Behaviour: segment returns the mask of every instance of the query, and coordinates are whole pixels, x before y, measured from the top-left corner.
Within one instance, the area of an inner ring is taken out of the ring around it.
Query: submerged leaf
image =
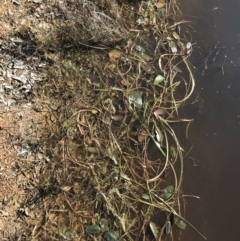
[[[100,233],[101,229],[99,225],[90,225],[86,227],[86,232],[89,234],[96,234]]]
[[[176,223],[176,224],[180,229],[185,230],[186,228],[186,223],[182,220],[178,220]]]
[[[165,230],[166,234],[170,234],[172,229],[172,226],[170,221],[168,220],[166,223]]]
[[[170,185],[168,186],[164,189],[162,194],[160,196],[164,201],[168,200],[172,195],[174,191],[174,186]]]
[[[128,99],[130,105],[133,104],[136,108],[141,109],[143,104],[142,99],[142,92],[138,91],[133,91],[131,92],[130,93]]]
[[[173,193],[174,189],[174,186],[172,185],[167,186],[164,190],[166,191],[164,192],[168,192]]]
[[[154,222],[150,222],[149,225],[155,239],[156,240],[157,240],[159,231],[155,223]]]
[[[177,152],[174,146],[170,146],[170,152],[172,157],[175,158],[176,158],[177,154]]]
[[[173,66],[173,70],[180,73],[182,72],[181,69],[176,66]]]
[[[160,197],[165,201],[169,199],[172,195],[172,193],[163,193],[163,195],[162,193]]]

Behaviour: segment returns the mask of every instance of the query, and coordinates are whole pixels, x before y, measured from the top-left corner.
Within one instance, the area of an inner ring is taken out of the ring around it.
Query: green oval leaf
[[[142,99],[142,92],[138,91],[133,91],[131,92],[130,93],[128,99],[130,105],[133,104],[136,108],[141,109],[143,104]]]
[[[171,48],[176,47],[176,46],[175,42],[171,40],[170,42],[169,40],[169,47]]]
[[[165,231],[167,235],[171,233],[172,227],[171,222],[169,221],[166,222]]]
[[[115,241],[119,240],[119,238],[115,231],[111,230],[107,232],[106,232],[104,236],[104,239],[107,241]]]
[[[171,197],[174,191],[174,186],[172,185],[167,186],[165,189],[164,189],[162,194],[160,196],[162,199],[166,201],[167,200]]]
[[[186,223],[182,220],[178,220],[176,223],[176,224],[180,229],[185,230],[186,228]]]
[[[159,75],[155,78],[154,83],[154,85],[159,85],[164,79],[165,78],[161,75]]]
[[[148,194],[144,194],[143,193],[142,198],[146,200],[150,200],[150,198]]]
[[[173,193],[174,189],[174,186],[172,185],[167,186],[164,190],[164,191],[169,193]]]
[[[172,195],[172,193],[163,193],[163,195],[162,193],[160,197],[165,201],[169,199]]]
[[[99,225],[90,225],[86,227],[86,232],[89,234],[96,234],[100,233],[101,229]]]

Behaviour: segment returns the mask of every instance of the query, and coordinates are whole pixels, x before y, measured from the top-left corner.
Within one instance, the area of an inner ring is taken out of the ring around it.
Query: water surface
[[[194,104],[191,104],[186,107],[187,113],[182,115],[189,117],[194,117],[194,123],[190,125],[189,139],[188,143],[184,144],[186,150],[193,144],[195,144],[187,159],[185,157],[185,169],[183,186],[184,194],[201,196],[201,200],[185,197],[187,209],[186,218],[204,234],[208,240],[218,241],[235,240],[240,240],[240,196],[239,192],[240,188],[240,160],[239,156],[240,148],[240,19],[239,15],[240,11],[240,1],[236,0],[180,0],[179,5],[186,19],[192,21],[187,27],[192,32],[193,38],[192,42],[196,43],[191,61],[195,68],[194,72],[196,81],[196,87],[195,92],[190,102],[195,102],[196,99],[200,100]],[[182,233],[182,240],[188,241],[190,240],[199,241],[204,239],[188,226],[187,230]],[[210,58],[205,62],[207,55]]]

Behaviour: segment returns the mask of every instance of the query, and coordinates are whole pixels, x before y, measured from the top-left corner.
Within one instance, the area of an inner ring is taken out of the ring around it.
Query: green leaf
[[[144,53],[145,51],[145,50],[142,46],[138,45],[136,45],[135,49],[139,52],[140,52]]]
[[[106,231],[108,227],[108,220],[104,218],[101,218],[99,222],[100,227],[102,231]]]
[[[162,194],[160,196],[162,199],[166,201],[167,200],[171,197],[174,191],[174,186],[170,185],[168,186],[164,189]]]
[[[96,193],[96,199],[97,201],[101,201],[103,197],[101,193]]]
[[[182,220],[177,220],[176,224],[180,229],[185,230],[186,228],[186,223]]]
[[[163,193],[163,195],[162,193],[160,197],[165,201],[169,199],[172,195],[172,193]]]
[[[115,241],[119,240],[119,238],[115,231],[111,230],[107,232],[106,232],[104,236],[104,239],[107,241]]]
[[[171,222],[169,220],[166,222],[165,231],[167,235],[171,233],[172,227]]]
[[[164,79],[165,78],[161,75],[159,75],[155,78],[154,83],[154,85],[159,85]]]
[[[176,47],[176,45],[174,41],[169,41],[169,47],[171,48]]]
[[[94,153],[99,153],[97,148],[95,147],[85,147],[85,149],[87,152]]]
[[[171,40],[171,41],[168,42],[168,44],[170,48],[173,53],[176,53],[177,51],[176,43],[175,42]]]
[[[130,93],[128,99],[130,105],[133,104],[136,108],[141,109],[143,104],[142,99],[142,92],[138,91],[133,91],[131,92]]]
[[[63,235],[64,239],[67,240],[71,240],[73,235],[72,236],[72,232],[68,230],[69,231],[66,231]]]
[[[180,38],[180,36],[174,31],[172,34],[175,39],[179,40]]]
[[[170,152],[172,157],[175,158],[176,158],[177,154],[177,152],[174,146],[170,146]]]
[[[78,145],[70,141],[68,143],[68,147],[69,151],[70,151],[74,150],[77,146]]]
[[[155,239],[156,241],[158,239],[158,235],[159,231],[155,223],[154,222],[150,222],[149,225]]]
[[[173,70],[175,70],[177,72],[181,73],[182,72],[181,69],[176,66],[173,66]]]
[[[151,61],[153,58],[150,56],[142,52],[136,52],[136,54],[137,56],[145,61]]]
[[[101,229],[99,225],[90,225],[86,227],[86,232],[89,234],[96,234],[100,233]]]
[[[164,192],[173,193],[174,189],[174,186],[172,185],[167,186],[164,190],[166,191]]]

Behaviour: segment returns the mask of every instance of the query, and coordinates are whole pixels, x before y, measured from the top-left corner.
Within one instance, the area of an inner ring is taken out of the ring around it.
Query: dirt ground
[[[14,63],[16,57],[8,53],[2,47],[2,41],[11,42],[11,35],[26,11],[23,1],[12,1],[0,0],[0,32],[1,46],[0,59],[1,65],[0,84],[1,88],[0,119],[0,158],[1,162],[0,173],[0,240],[13,240],[18,233],[24,221],[20,218],[19,211],[26,198],[25,196],[26,182],[27,178],[19,168],[26,160],[33,165],[42,158],[39,152],[34,150],[33,142],[38,143],[41,130],[40,126],[43,119],[43,114],[32,109],[31,106],[31,100],[26,100],[24,97],[26,93],[16,93],[20,86],[14,82],[13,74],[14,69],[4,65],[8,61]],[[23,70],[28,67],[23,64],[21,68],[17,69],[21,71],[14,72],[15,77],[20,76],[21,80],[29,79],[27,75],[24,76]],[[36,164],[35,178],[37,178],[39,171]],[[5,89],[7,85],[9,88]]]
[[[37,140],[38,138],[37,133],[33,129],[33,125],[37,126],[42,118],[42,114],[38,114],[33,110],[25,107],[20,107],[16,111],[1,113],[0,118],[1,137],[0,138],[0,153],[1,163],[0,180],[1,184],[0,189],[0,194],[1,204],[0,202],[1,212],[0,226],[1,234],[1,240],[10,236],[14,233],[17,233],[18,223],[21,222],[18,217],[17,212],[25,199],[24,182],[26,182],[26,177],[18,173],[16,168],[19,163],[21,163],[21,158],[27,155],[28,161],[33,162],[36,157],[28,148],[24,148],[22,140],[28,136],[28,138],[31,136]]]

